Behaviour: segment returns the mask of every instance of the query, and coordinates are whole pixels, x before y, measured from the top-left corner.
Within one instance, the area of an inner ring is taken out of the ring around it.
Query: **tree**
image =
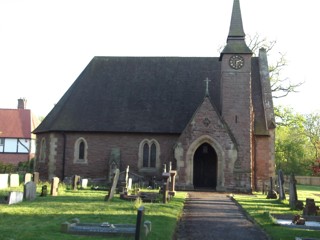
[[[305,133],[313,147],[314,151],[314,159],[318,159],[320,154],[320,114],[318,113],[310,113],[312,114],[307,114],[305,118],[306,119],[304,123]]]
[[[280,56],[276,62],[271,64],[269,62],[269,70],[271,87],[273,98],[280,98],[284,97],[293,92],[297,92],[297,90],[304,82],[293,83],[287,78],[282,78],[281,73],[287,65],[286,55],[282,53],[279,53]],[[269,42],[266,38],[262,38],[257,32],[252,38],[249,34],[247,40],[248,47],[252,50],[254,55],[258,55],[259,48],[264,48],[268,54],[273,49],[276,44],[275,40]]]
[[[312,157],[310,153],[311,146],[309,141],[305,134],[304,124],[305,122],[305,117],[302,115],[294,112],[291,108],[287,108],[279,107],[278,109],[277,107],[278,115],[277,119],[278,125],[276,129],[275,156],[277,170],[282,169],[285,174],[289,174],[293,173],[301,175],[310,175],[311,173],[310,165],[312,164]]]

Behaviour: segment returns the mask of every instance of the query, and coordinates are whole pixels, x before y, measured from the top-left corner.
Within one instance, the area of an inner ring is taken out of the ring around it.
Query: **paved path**
[[[266,234],[257,226],[247,219],[240,208],[225,194],[213,192],[189,192],[189,196],[186,201],[183,214],[177,230],[175,240],[208,240],[206,239],[215,240],[247,240],[251,239],[258,240],[267,240],[268,238]]]

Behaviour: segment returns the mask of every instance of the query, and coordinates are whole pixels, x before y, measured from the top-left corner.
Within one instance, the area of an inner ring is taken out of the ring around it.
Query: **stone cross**
[[[208,77],[204,80],[206,83],[206,93],[205,91],[206,96],[209,96],[209,82],[210,82],[212,81],[208,79]]]

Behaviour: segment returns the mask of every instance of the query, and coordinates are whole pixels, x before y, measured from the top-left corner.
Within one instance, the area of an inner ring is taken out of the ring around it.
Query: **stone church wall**
[[[178,137],[177,135],[165,134],[115,134],[93,133],[66,133],[65,135],[58,133],[54,134],[38,134],[37,145],[37,155],[36,168],[46,180],[50,180],[51,176],[56,176],[60,178],[69,177],[76,174],[83,177],[94,178],[101,178],[108,177],[109,169],[109,165],[112,150],[116,148],[120,149],[120,171],[124,171],[129,164],[130,171],[142,175],[158,176],[159,180],[163,169],[163,164],[168,164],[174,161],[173,154],[173,148]],[[160,148],[159,161],[157,169],[149,171],[142,171],[138,168],[139,148],[140,143],[144,140],[150,140],[155,139],[159,144]],[[78,138],[85,139],[87,146],[87,162],[79,163],[74,161],[75,144]],[[47,139],[46,155],[48,157],[43,161],[39,161],[40,145],[42,137]],[[63,174],[63,151],[65,145],[65,154],[64,177]],[[64,139],[66,141],[64,146]]]

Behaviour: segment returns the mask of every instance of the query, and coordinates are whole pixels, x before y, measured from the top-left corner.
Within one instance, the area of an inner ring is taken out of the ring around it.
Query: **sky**
[[[193,57],[219,57],[219,49],[225,45],[229,29],[233,0],[39,0],[0,0],[0,108],[17,108],[17,98],[27,98],[27,106],[36,116],[46,116],[80,74],[94,56],[170,56]],[[288,65],[281,73],[283,78],[287,78],[293,83],[304,82],[298,93],[294,93],[283,99],[276,99],[273,104],[292,107],[295,112],[306,114],[320,111],[319,91],[320,81],[318,72],[320,51],[319,42],[320,31],[318,25],[318,9],[319,0],[294,1],[290,0],[240,0],[244,30],[247,36],[258,35],[271,41],[275,40],[276,44],[269,56],[269,65],[279,59],[279,53],[285,54]]]

